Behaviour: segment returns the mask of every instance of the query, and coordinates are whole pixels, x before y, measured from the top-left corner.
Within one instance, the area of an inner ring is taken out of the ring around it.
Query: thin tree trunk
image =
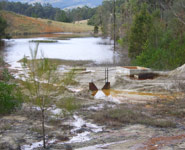
[[[43,148],[46,148],[46,144],[45,135],[45,112],[43,107],[42,110],[42,124],[43,138]]]

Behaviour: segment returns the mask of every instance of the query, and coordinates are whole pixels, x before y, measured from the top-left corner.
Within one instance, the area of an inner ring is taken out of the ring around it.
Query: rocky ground
[[[54,105],[47,110],[46,117],[47,149],[52,150],[60,150],[64,149],[68,150],[72,149],[81,150],[128,150],[181,150],[185,149],[185,119],[184,78],[185,66],[183,66],[171,72],[156,72],[160,75],[156,78],[151,80],[137,80],[123,75],[118,72],[116,67],[109,67],[109,80],[111,84],[111,90],[101,90],[105,83],[105,67],[85,67],[77,69],[75,79],[79,83],[76,85],[68,86],[68,92],[75,97],[75,101],[79,102],[80,106],[72,115],[63,116],[61,109]],[[24,104],[23,107],[10,115],[0,117],[0,150],[37,150],[42,149],[42,134],[40,116],[41,116],[39,108],[35,106],[31,110],[29,105]],[[93,81],[100,91],[94,93],[90,92],[88,87],[90,81]],[[64,70],[70,70],[70,67],[66,67],[61,73],[62,75]],[[62,95],[58,95],[59,100]]]

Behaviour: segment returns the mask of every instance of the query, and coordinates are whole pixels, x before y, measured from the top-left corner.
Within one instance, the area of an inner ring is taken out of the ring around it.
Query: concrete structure
[[[116,67],[116,72],[121,74],[124,75],[132,76],[141,74],[146,73],[150,73],[153,71],[151,69],[137,66],[126,66],[122,67]]]

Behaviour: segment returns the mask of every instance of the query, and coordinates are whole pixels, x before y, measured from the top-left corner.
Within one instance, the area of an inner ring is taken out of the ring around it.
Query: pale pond
[[[108,39],[103,39],[100,37],[81,37],[79,38],[71,38],[67,39],[59,40],[56,42],[45,43],[43,42],[39,44],[39,54],[41,57],[41,50],[44,54],[44,58],[45,57],[53,59],[72,60],[81,60],[92,61],[97,64],[111,64],[115,63],[115,59],[118,63],[119,59],[119,55],[112,50],[113,48],[112,42]],[[17,62],[22,59],[24,56],[29,57],[30,57],[30,48],[33,49],[35,48],[36,44],[35,42],[29,42],[32,41],[37,41],[54,40],[51,38],[44,37],[40,37],[38,38],[21,38],[17,39],[5,40],[6,41],[6,45],[4,48],[4,58],[7,63],[11,65],[12,68],[19,68],[21,64]]]

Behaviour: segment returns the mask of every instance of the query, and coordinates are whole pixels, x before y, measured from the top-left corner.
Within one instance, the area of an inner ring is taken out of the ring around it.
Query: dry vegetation
[[[12,35],[20,34],[24,34],[24,35],[28,34],[43,33],[63,32],[73,32],[77,33],[84,32],[89,32],[93,30],[93,28],[92,26],[88,26],[85,22],[81,24],[66,23],[54,21],[46,19],[34,18],[21,15],[13,13],[14,12],[1,11],[0,13],[7,22],[8,23],[8,27],[6,32]]]
[[[105,109],[101,111],[96,113],[92,116],[95,121],[101,124],[105,124],[110,127],[116,126],[117,127],[122,126],[128,124],[140,124],[157,127],[164,128],[172,127],[176,127],[176,123],[166,118],[163,117],[165,116],[161,114],[161,116],[160,116],[156,114],[154,116],[153,112],[159,111],[153,108],[151,112],[151,108],[148,108],[144,105],[120,105],[120,106],[115,108],[109,109]]]
[[[88,64],[92,64],[93,62],[92,61],[84,60],[71,60],[57,59],[49,59],[49,60],[51,63],[56,65],[57,67],[61,65],[67,66],[80,67],[78,66],[82,67]],[[25,59],[20,59],[22,60],[18,61],[22,63],[24,60]],[[37,61],[40,61],[40,59],[37,59]],[[30,63],[30,60],[28,60],[28,63]]]

